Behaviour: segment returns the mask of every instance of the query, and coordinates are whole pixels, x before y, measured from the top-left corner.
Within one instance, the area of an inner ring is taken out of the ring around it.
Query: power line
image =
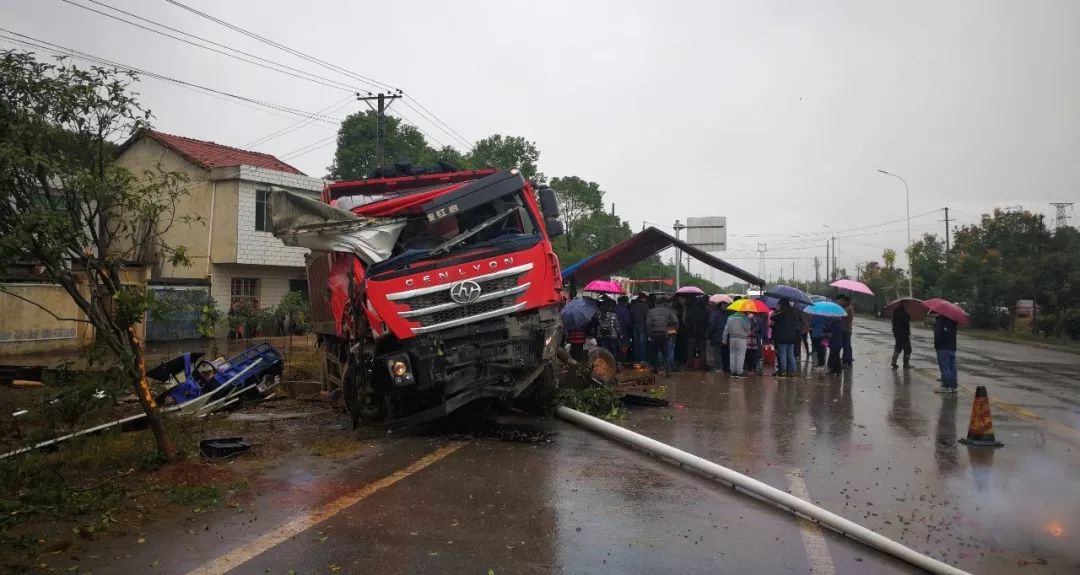
[[[269,141],[285,135],[311,123],[311,120],[305,119],[248,143],[239,147],[244,148],[248,148],[261,145]],[[316,112],[318,114],[336,112],[343,108],[353,101],[354,96],[350,95]]]
[[[177,33],[217,46],[225,50],[220,50],[133,22],[129,20],[78,3],[71,0],[60,0],[60,1],[136,27],[150,32],[247,63],[303,80],[344,91],[355,92],[356,88],[328,78],[314,74],[283,64],[266,59],[213,41],[137,15],[95,0],[85,0],[95,4]],[[240,54],[246,57],[235,55]]]
[[[397,93],[402,91],[395,87],[380,81],[359,74],[316,57],[297,50],[226,21],[186,5],[176,0],[165,0],[173,5],[263,43],[281,50],[314,64],[354,79],[373,85],[378,89],[383,89]],[[473,146],[471,142],[463,137],[446,123],[412,97],[408,96],[409,100],[422,109],[428,116],[414,108],[417,114],[431,122],[438,128],[452,138],[460,142],[471,150]]]
[[[316,121],[338,125],[337,119],[239,95],[186,81],[127,65],[94,55],[16,32],[0,27],[0,31],[26,40],[21,40],[7,36],[0,35],[1,37],[17,44],[24,45],[94,63],[117,68],[162,81],[184,86],[227,97],[236,100],[310,119]]]
[[[398,91],[396,87],[390,85],[372,78],[355,73],[299,51],[218,18],[174,0],[165,0],[173,5],[223,26],[263,43],[284,51],[302,59],[353,78],[373,86],[377,89],[386,89],[392,91]]]

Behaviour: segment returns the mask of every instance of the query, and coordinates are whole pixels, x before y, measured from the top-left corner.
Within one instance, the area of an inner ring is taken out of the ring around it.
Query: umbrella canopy
[[[902,306],[912,319],[916,320],[920,320],[924,319],[928,309],[922,300],[914,298],[900,298],[887,304],[882,313],[887,317],[892,317],[895,310]]]
[[[570,330],[579,330],[585,328],[596,314],[598,310],[598,306],[593,300],[585,298],[575,298],[566,304],[561,311],[561,316],[565,329]]]
[[[858,293],[862,293],[868,295],[876,295],[869,287],[862,283],[854,280],[846,279],[840,279],[831,283],[830,286],[835,287],[842,290],[846,290]]]
[[[802,303],[808,305],[814,303],[808,294],[794,287],[783,285],[778,285],[766,290],[763,295],[779,299],[787,299],[793,303]]]
[[[803,311],[809,315],[833,318],[839,318],[847,316],[847,311],[841,306],[833,302],[819,302],[806,307]]]
[[[623,288],[618,283],[608,280],[594,280],[585,286],[584,291],[613,294],[623,294],[624,292]]]
[[[767,307],[774,310],[779,308],[779,299],[775,297],[766,295],[759,300],[765,303]],[[802,302],[791,302],[793,307],[800,310],[810,304]]]
[[[733,299],[729,296],[725,294],[715,294],[709,297],[709,302],[716,304],[726,303],[729,304],[733,302]]]
[[[758,306],[757,300],[745,299],[741,299],[736,301],[727,307],[728,310],[745,313],[757,313],[761,311]],[[765,310],[768,311],[767,305]]]
[[[970,319],[967,313],[957,305],[940,298],[933,298],[923,302],[929,312],[933,312],[950,319],[961,325],[970,325]]]
[[[679,294],[704,295],[704,291],[696,286],[684,286],[680,288],[674,293]]]

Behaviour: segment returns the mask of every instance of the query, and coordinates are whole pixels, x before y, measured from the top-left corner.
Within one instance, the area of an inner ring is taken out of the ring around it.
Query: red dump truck
[[[411,424],[441,417],[478,400],[528,399],[541,404],[557,387],[555,364],[561,331],[558,307],[562,299],[560,268],[549,239],[563,233],[553,189],[542,187],[537,190],[515,170],[477,170],[385,177],[328,184],[319,201],[279,190],[271,194],[275,234],[287,244],[309,248],[308,273],[313,327],[324,355],[324,381],[333,398],[341,400],[357,422]]]

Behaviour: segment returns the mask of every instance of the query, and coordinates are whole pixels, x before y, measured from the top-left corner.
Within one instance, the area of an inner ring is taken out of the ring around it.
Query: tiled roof
[[[218,167],[223,167],[243,165],[296,174],[304,175],[301,171],[269,154],[244,150],[215,143],[153,131],[146,131],[145,135],[152,138],[175,151],[194,163],[208,169]]]

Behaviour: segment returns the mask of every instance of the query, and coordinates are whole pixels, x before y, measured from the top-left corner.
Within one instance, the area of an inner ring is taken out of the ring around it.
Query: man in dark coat
[[[939,393],[957,393],[958,377],[956,365],[957,333],[958,323],[942,315],[938,315],[935,322],[934,335],[934,346],[936,351],[941,377],[942,386],[935,391]]]
[[[646,326],[650,307],[645,292],[640,292],[629,307],[632,343],[634,352],[634,361],[643,362],[648,360],[647,350],[648,334]]]
[[[898,358],[901,352],[903,352],[903,367],[906,369],[911,368],[910,361],[912,350],[910,338],[911,330],[911,317],[905,308],[902,304],[897,307],[892,316],[892,331],[894,338],[894,350],[891,362],[891,367],[895,369],[899,367],[897,363]]]

